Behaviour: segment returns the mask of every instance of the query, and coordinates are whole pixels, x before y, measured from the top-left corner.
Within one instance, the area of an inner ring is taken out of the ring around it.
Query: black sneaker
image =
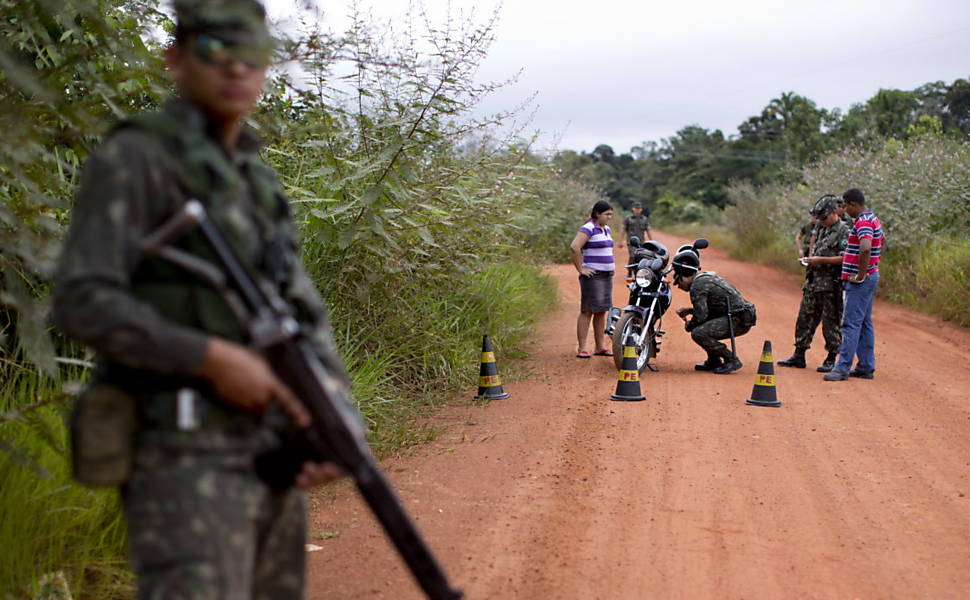
[[[874,371],[861,371],[857,369],[854,369],[847,374],[852,377],[871,380],[874,379]]]
[[[742,364],[740,360],[736,358],[726,360],[722,365],[712,370],[714,374],[728,374],[741,368]]]
[[[806,361],[804,355],[795,354],[790,357],[786,359],[777,361],[777,365],[784,367],[802,368],[806,368]]]

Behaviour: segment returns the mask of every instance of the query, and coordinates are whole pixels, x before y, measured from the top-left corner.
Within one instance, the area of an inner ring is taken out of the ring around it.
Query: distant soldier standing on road
[[[817,368],[817,372],[829,372],[833,368],[841,342],[842,292],[840,279],[842,255],[846,247],[849,230],[839,216],[837,196],[827,195],[818,200],[812,212],[818,223],[813,235],[815,239],[810,255],[806,257],[807,269],[802,298],[795,327],[795,352],[790,358],[778,361],[778,366],[801,368],[806,368],[805,354],[810,347],[816,330],[821,321],[827,355],[823,363]]]
[[[301,599],[304,592],[306,527],[303,489],[339,475],[335,465],[306,462],[292,487],[278,489],[259,478],[254,465],[258,457],[270,457],[283,444],[280,428],[262,417],[283,410],[297,427],[309,426],[309,413],[262,357],[246,347],[244,328],[218,291],[197,277],[143,252],[141,242],[192,198],[199,200],[253,275],[279,291],[314,338],[314,348],[331,374],[347,379],[331,338],[326,311],[296,252],[295,228],[277,174],[259,159],[256,135],[242,124],[260,96],[272,48],[263,6],[254,0],[175,0],[176,39],[164,55],[179,94],[156,112],[137,115],[118,125],[86,162],[54,288],[54,318],[64,333],[93,347],[99,355],[98,366],[80,406],[97,393],[131,409],[133,434],[101,429],[98,433],[133,445],[126,466],[98,485],[119,484],[127,525],[131,564],[138,577],[138,599]],[[181,249],[208,261],[209,257],[199,238],[188,234],[178,242]]]
[[[627,246],[629,258],[627,264],[632,264],[634,261],[634,255],[636,248],[629,246],[629,238],[636,236],[641,242],[647,239],[652,240],[648,215],[643,214],[643,208],[641,202],[635,202],[631,208],[632,214],[626,217],[623,222],[620,248]],[[629,268],[627,273],[628,279],[633,276],[635,269]]]
[[[721,340],[731,338],[732,328],[727,319],[732,319],[734,337],[738,337],[748,332],[756,323],[755,306],[744,298],[733,285],[713,272],[700,272],[700,263],[698,255],[689,249],[674,255],[672,263],[675,275],[674,282],[679,288],[690,293],[692,307],[680,307],[675,313],[685,321],[685,330],[691,333],[692,340],[707,352],[707,361],[695,365],[695,371],[711,371],[717,374],[727,374],[742,368],[742,363]]]

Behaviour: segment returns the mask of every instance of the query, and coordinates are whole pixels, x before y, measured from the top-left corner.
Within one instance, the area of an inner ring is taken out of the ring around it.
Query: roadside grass
[[[0,572],[0,598],[44,598],[38,580],[45,575],[63,573],[75,598],[114,599],[132,597],[132,580],[124,559],[125,532],[117,492],[110,490],[93,490],[74,484],[70,474],[64,416],[69,402],[61,390],[63,382],[78,375],[75,369],[57,381],[39,375],[34,371],[5,365],[2,370],[4,381],[0,396],[0,441],[6,451],[0,453]]]
[[[970,327],[970,242],[967,238],[945,237],[934,240],[927,245],[912,252],[910,256],[895,256],[890,252],[886,259],[886,266],[880,265],[880,287],[885,286],[887,295],[892,300],[965,327]]]
[[[353,379],[354,397],[368,424],[375,450],[381,456],[399,454],[434,438],[437,431],[424,420],[436,406],[456,399],[459,392],[477,385],[482,336],[487,334],[502,359],[525,356],[526,352],[522,345],[535,323],[558,300],[553,282],[536,267],[511,261],[487,267],[477,272],[457,275],[437,285],[415,285],[397,291],[394,310],[386,312],[384,321],[369,324],[377,330],[369,334],[347,327],[336,332],[338,345]],[[334,312],[337,321],[352,306],[336,306]]]

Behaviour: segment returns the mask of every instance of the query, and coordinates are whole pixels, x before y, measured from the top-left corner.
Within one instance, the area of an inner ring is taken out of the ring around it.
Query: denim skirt
[[[579,276],[581,292],[581,299],[580,312],[589,312],[596,313],[608,311],[612,306],[612,285],[613,271],[594,271],[591,276]]]

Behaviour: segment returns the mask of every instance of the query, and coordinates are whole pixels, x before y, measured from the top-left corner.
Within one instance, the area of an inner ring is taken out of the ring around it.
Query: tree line
[[[874,150],[886,139],[905,141],[927,130],[937,131],[946,137],[965,140],[970,136],[970,80],[958,79],[949,84],[939,81],[925,84],[913,90],[882,89],[866,101],[852,105],[848,111],[821,108],[811,99],[793,92],[786,92],[771,100],[761,111],[738,125],[737,132],[730,135],[694,124],[684,127],[671,137],[644,143],[618,155],[610,145],[600,144],[592,152],[560,151],[552,160],[564,174],[605,194],[615,205],[625,208],[636,202],[677,220],[696,221],[729,203],[728,184],[733,180],[746,180],[757,186],[800,182],[802,168],[815,162],[825,154],[850,146],[866,150]]]

